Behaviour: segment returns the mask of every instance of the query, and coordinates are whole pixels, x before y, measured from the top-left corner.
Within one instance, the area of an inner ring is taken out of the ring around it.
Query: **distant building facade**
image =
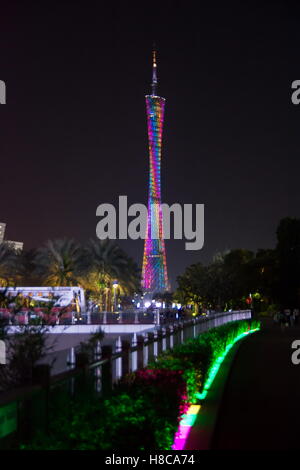
[[[4,240],[3,242],[7,244],[16,251],[22,251],[23,249],[23,244],[24,246],[23,242],[16,241]]]
[[[5,237],[6,223],[0,222],[0,244],[3,243],[5,243],[9,245],[16,251],[22,251],[23,249],[23,242],[15,241],[5,240]]]
[[[2,243],[4,239],[5,230],[6,228],[6,224],[1,222],[0,223],[0,243]]]

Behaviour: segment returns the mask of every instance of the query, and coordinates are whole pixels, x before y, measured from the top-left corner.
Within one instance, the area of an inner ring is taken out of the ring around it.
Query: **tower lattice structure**
[[[152,91],[151,95],[146,95],[146,104],[148,135],[149,149],[149,181],[148,204],[148,214],[147,229],[144,248],[142,275],[143,280],[142,284],[145,291],[150,293],[161,292],[169,290],[165,246],[163,235],[163,223],[161,205],[161,158],[162,138],[165,104],[166,99],[157,95],[157,73],[156,52],[154,49],[153,54],[152,85]]]

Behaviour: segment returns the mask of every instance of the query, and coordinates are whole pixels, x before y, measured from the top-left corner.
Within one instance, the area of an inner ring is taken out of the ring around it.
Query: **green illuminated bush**
[[[83,396],[80,401],[70,401],[67,394],[64,400],[52,403],[52,419],[48,434],[37,436],[32,444],[21,447],[30,449],[127,450],[141,450],[170,449],[180,416],[185,412],[189,403],[195,402],[197,392],[201,392],[207,376],[214,362],[234,340],[239,335],[258,326],[258,322],[245,320],[226,324],[203,333],[199,337],[189,340],[173,349],[160,354],[156,360],[149,364],[147,369],[142,369],[124,377],[120,382],[109,399],[103,400]]]
[[[245,320],[237,322],[231,322],[209,330],[203,333],[196,338],[188,340],[184,343],[173,348],[173,349],[160,354],[156,360],[150,363],[148,367],[153,368],[183,371],[183,376],[187,385],[188,403],[196,403],[196,393],[201,392],[210,369],[215,360],[224,352],[228,344],[232,343],[237,336],[251,328],[252,329],[258,327],[258,321],[253,321]]]
[[[100,402],[89,400],[86,404],[73,402],[63,409],[56,415],[48,435],[37,436],[34,443],[22,447],[27,449],[60,450],[109,450],[114,449],[123,450],[135,448],[141,450],[149,448],[155,448],[155,427],[161,424],[157,422],[153,422],[149,406],[141,397],[134,400],[126,394],[120,394],[119,396]]]

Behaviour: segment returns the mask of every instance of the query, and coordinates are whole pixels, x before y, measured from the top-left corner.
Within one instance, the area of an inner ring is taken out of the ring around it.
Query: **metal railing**
[[[29,440],[33,433],[40,429],[48,430],[50,416],[49,407],[54,405],[62,396],[77,397],[87,396],[88,392],[102,396],[109,396],[114,386],[123,375],[144,367],[162,352],[195,337],[212,328],[229,322],[251,318],[251,310],[215,314],[208,317],[200,317],[159,326],[138,334],[134,333],[130,341],[119,336],[114,344],[101,347],[99,342],[94,352],[94,361],[91,365],[82,361],[82,356],[76,354],[74,349],[70,351],[68,366],[69,370],[51,377],[43,374],[37,376],[37,384],[26,388],[17,390],[4,394],[0,394],[0,448],[10,448],[25,438]],[[1,432],[1,412],[5,414],[5,409],[9,409],[14,415],[15,425],[7,436]],[[15,411],[11,411],[12,406]]]

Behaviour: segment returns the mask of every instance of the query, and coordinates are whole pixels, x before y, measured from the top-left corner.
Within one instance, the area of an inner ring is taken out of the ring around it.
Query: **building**
[[[0,288],[0,292],[3,293],[8,297],[14,298],[17,296],[21,296],[40,304],[54,303],[54,306],[64,308],[73,305],[77,311],[85,311],[86,307],[85,291],[80,287],[10,287]]]
[[[23,242],[15,241],[6,240],[3,242],[7,244],[16,251],[22,251],[23,249],[24,242],[23,244]]]
[[[0,243],[2,243],[3,242],[5,233],[6,225],[5,223],[1,223],[0,221]]]
[[[157,95],[157,74],[156,51],[153,50],[152,82],[151,89],[151,95],[146,95],[146,104],[149,150],[149,182],[148,205],[148,213],[147,230],[144,247],[142,274],[142,283],[145,293],[163,292],[169,289],[165,247],[163,236],[162,223],[161,196],[161,157],[162,135],[164,118],[165,98],[161,97]]]
[[[3,243],[5,243],[9,245],[16,251],[22,251],[23,249],[23,242],[15,241],[5,240],[5,237],[6,223],[4,223],[0,222],[0,244]]]

